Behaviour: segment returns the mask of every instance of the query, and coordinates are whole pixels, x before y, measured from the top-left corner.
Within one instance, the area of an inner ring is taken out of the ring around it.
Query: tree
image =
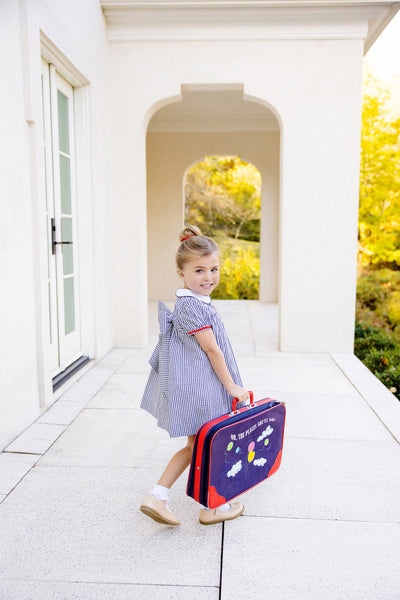
[[[400,119],[390,113],[388,106],[389,94],[370,72],[365,72],[365,78],[362,117],[362,137],[360,183],[359,237],[359,262],[363,265],[375,264],[379,266],[390,266],[400,269]]]
[[[238,156],[206,156],[204,160],[190,169],[187,176],[185,189],[186,209],[186,221],[198,224],[206,235],[213,235],[220,230],[230,237],[259,241],[260,212],[261,208],[261,177],[258,171],[254,166],[243,161]]]

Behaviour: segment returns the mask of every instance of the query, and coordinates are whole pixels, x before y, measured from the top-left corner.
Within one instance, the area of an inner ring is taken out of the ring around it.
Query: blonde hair
[[[202,235],[201,231],[198,227],[191,225],[187,225],[181,232],[179,237],[180,243],[176,257],[176,265],[179,270],[183,270],[184,265],[193,258],[197,256],[198,257],[209,255],[213,253],[220,254],[217,244],[210,238]]]

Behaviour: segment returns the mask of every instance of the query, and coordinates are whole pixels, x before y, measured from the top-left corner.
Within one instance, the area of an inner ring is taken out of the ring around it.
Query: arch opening
[[[148,124],[146,144],[147,164],[148,282],[148,300],[172,300],[180,281],[176,274],[175,259],[179,233],[185,222],[184,188],[187,175],[191,168],[207,156],[236,156],[258,168],[262,182],[260,208],[260,258],[259,299],[265,302],[278,303],[279,193],[280,139],[280,125],[275,113],[265,101],[243,96],[243,85],[236,84],[229,86],[182,86],[181,100],[166,103],[154,113]]]

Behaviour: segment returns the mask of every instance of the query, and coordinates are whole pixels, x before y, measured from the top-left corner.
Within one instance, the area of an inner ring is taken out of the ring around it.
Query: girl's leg
[[[195,435],[189,436],[188,437],[187,445],[172,457],[157,484],[170,489],[171,487],[190,464],[192,456],[195,438]]]
[[[172,457],[164,471],[158,483],[146,497],[142,503],[140,509],[143,513],[149,516],[158,522],[171,525],[178,525],[181,523],[170,510],[168,506],[168,499],[169,489],[188,466],[191,460],[195,438],[194,435],[188,437],[188,441],[186,447],[179,451]]]

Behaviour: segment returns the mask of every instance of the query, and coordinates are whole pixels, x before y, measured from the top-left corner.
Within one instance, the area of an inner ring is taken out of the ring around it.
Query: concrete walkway
[[[216,301],[229,333],[245,383],[258,398],[269,396],[287,402],[287,425],[282,465],[278,473],[242,497],[246,513],[235,521],[210,527],[199,525],[197,504],[185,496],[185,475],[172,490],[172,507],[183,523],[179,529],[158,525],[138,511],[140,501],[158,477],[170,456],[183,445],[157,428],[153,418],[138,408],[149,369],[147,361],[157,337],[156,306],[151,306],[151,341],[145,350],[114,349],[63,393],[59,400],[0,455],[0,600],[167,600],[237,600],[252,599],[293,600],[398,600],[400,596],[400,404],[353,355],[287,354],[277,352],[277,307],[253,302]]]

